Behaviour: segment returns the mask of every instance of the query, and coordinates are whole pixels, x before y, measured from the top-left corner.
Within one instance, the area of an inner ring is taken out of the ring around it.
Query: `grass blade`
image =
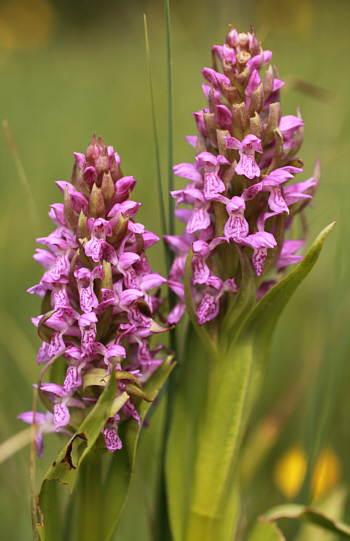
[[[4,129],[14,160],[18,175],[25,193],[29,207],[30,213],[35,231],[36,236],[40,236],[40,224],[38,215],[32,193],[25,173],[21,162],[15,145],[10,132],[7,120],[3,120],[3,125]]]
[[[172,68],[171,49],[170,26],[170,11],[169,0],[164,0],[165,12],[166,37],[167,49],[167,68],[168,90],[168,187],[170,193],[174,188],[173,181],[173,107],[172,84]],[[174,217],[174,201],[170,194],[168,194],[169,214],[169,234],[173,236],[175,232]]]
[[[144,27],[146,47],[146,51],[148,71],[148,75],[151,101],[152,115],[154,138],[156,160],[157,170],[157,177],[158,193],[161,224],[162,235],[167,235],[167,226],[165,213],[164,198],[161,177],[160,157],[157,131],[155,109],[153,89],[150,55],[149,41],[148,37],[147,22],[146,16],[144,13]]]

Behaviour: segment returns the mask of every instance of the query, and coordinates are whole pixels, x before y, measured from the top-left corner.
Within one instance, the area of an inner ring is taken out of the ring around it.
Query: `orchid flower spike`
[[[162,362],[164,355],[162,348],[150,349],[149,342],[152,335],[167,330],[155,322],[161,299],[151,291],[159,288],[168,280],[151,270],[145,250],[160,239],[135,220],[140,203],[131,200],[131,192],[137,181],[131,176],[124,177],[121,172],[119,155],[94,136],[85,153],[74,153],[75,162],[71,182],[59,181],[57,185],[64,196],[64,203],[52,204],[49,212],[56,229],[46,237],[36,239],[49,250],[37,249],[34,259],[45,268],[41,282],[28,291],[43,297],[43,313],[33,320],[43,341],[39,349],[38,362],[47,363],[55,356],[66,360],[64,384],[54,381],[41,384],[39,396],[46,396],[52,403],[52,413],[36,413],[35,422],[38,426],[36,439],[38,454],[42,456],[44,434],[55,431],[72,434],[76,429],[73,413],[76,407],[81,410],[79,418],[85,415],[85,405],[96,403],[107,382],[97,386],[89,383],[89,374],[97,369],[101,375],[109,376],[112,370],[123,372],[126,381],[139,381],[134,390],[132,385],[128,387],[128,398],[117,411],[112,411],[102,431],[107,449],[112,452],[122,448],[122,441],[118,435],[118,424],[127,417],[132,417],[140,424],[138,410],[142,385]],[[127,390],[123,380],[118,380],[117,396]],[[33,412],[18,415],[24,422],[32,422]],[[147,351],[147,363],[143,362]],[[138,400],[132,400],[133,392]]]

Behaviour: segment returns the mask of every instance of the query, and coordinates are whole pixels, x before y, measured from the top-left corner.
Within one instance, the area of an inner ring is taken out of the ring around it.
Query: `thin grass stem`
[[[6,137],[8,141],[14,160],[14,161],[18,174],[20,180],[26,196],[27,201],[29,206],[30,214],[33,224],[34,229],[37,236],[40,236],[40,223],[34,200],[27,178],[18,154],[17,150],[10,132],[7,120],[3,120],[3,125]]]
[[[148,70],[148,74],[150,93],[152,114],[153,128],[155,152],[157,171],[157,179],[158,195],[161,225],[162,236],[167,234],[167,227],[162,182],[161,173],[160,158],[159,145],[157,131],[155,108],[153,88],[150,53],[146,15],[144,13],[144,26],[146,49],[146,53]],[[167,249],[165,254],[167,271],[169,272],[170,264],[169,252]]]

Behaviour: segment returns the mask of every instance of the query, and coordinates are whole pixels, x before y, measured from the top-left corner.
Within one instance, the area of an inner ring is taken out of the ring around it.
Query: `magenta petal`
[[[69,424],[70,418],[70,414],[68,409],[66,405],[62,403],[58,403],[54,405],[54,425],[57,432],[58,432],[59,427],[66,426]]]
[[[167,282],[167,280],[159,274],[157,273],[151,273],[142,277],[141,284],[142,289],[146,291],[150,290],[156,287],[158,287]]]
[[[217,121],[223,129],[228,129],[232,134],[232,114],[228,107],[224,105],[216,105],[215,109]]]
[[[267,255],[267,248],[263,247],[262,247],[255,250],[254,251],[252,258],[252,263],[258,277],[262,275],[265,260]]]
[[[173,167],[173,171],[175,175],[184,178],[198,182],[202,183],[203,181],[202,175],[198,171],[195,166],[196,165],[186,163],[182,163]]]
[[[128,223],[128,230],[134,233],[141,234],[145,231],[145,228],[143,224],[139,223],[135,223],[130,220]]]
[[[62,398],[67,395],[67,391],[62,386],[54,383],[43,383],[42,382],[41,387],[42,392],[46,393],[50,393],[54,394],[59,397]]]
[[[125,348],[119,345],[114,345],[116,344],[109,346],[106,348],[105,357],[109,359],[111,357],[117,357],[121,356],[121,357],[125,358],[126,356]]]
[[[17,415],[17,418],[29,424],[32,424],[33,420],[33,413],[34,412],[30,411],[28,412],[24,412]],[[35,417],[35,425],[39,425],[44,423],[47,419],[45,414],[38,412],[36,412]]]
[[[128,306],[135,300],[139,298],[143,297],[143,293],[140,291],[136,289],[130,289],[123,291],[120,296],[120,304],[123,305]]]
[[[122,448],[122,442],[119,436],[118,437],[117,429],[114,425],[110,428],[103,428],[101,432],[105,437],[105,441],[106,447],[110,452],[114,452]]]
[[[219,300],[216,295],[212,295],[206,292],[203,298],[197,309],[198,325],[202,325],[207,322],[213,319],[218,315],[219,311]]]
[[[128,268],[135,263],[140,260],[140,256],[138,254],[131,252],[125,252],[120,256],[119,260],[118,265],[121,269],[126,269]]]
[[[181,302],[177,304],[176,304],[169,314],[167,320],[168,325],[173,325],[178,323],[181,319],[185,312],[186,308],[186,307],[185,303]]]
[[[194,208],[193,211],[192,216],[188,223],[186,228],[187,232],[192,233],[199,230],[205,229],[210,226],[210,217],[207,210],[208,206],[200,208]]]
[[[232,238],[237,242],[244,237],[248,235],[249,230],[249,226],[247,222],[244,217],[245,216],[239,215],[231,214],[228,220],[225,225],[224,230],[225,237]]]
[[[205,284],[207,281],[209,277],[210,272],[208,267],[205,262],[204,258],[202,257],[195,256],[192,261],[193,281],[194,283]]]
[[[81,153],[78,153],[74,152],[73,155],[74,153],[75,160],[79,169],[83,169],[82,168],[85,162],[85,155]]]
[[[270,207],[272,211],[280,213],[287,212],[289,215],[289,210],[282,195],[281,188],[277,186],[275,187],[271,187],[270,190],[270,195],[268,201],[269,207]]]
[[[215,193],[220,193],[225,191],[225,185],[219,177],[216,171],[214,171],[209,173],[205,173],[204,180],[204,194],[206,199],[210,200]]]
[[[193,136],[187,135],[186,137],[185,135],[185,140],[194,148],[196,148],[198,136]]]
[[[184,302],[185,300],[184,288],[184,284],[175,281],[169,280],[168,283],[169,286],[172,291],[174,291],[177,296]]]
[[[260,176],[260,169],[256,163],[254,156],[248,155],[250,156],[241,155],[241,159],[236,167],[235,172],[239,175],[245,175],[247,178],[252,179]]]
[[[304,123],[301,118],[297,117],[293,115],[287,115],[283,117],[282,117],[279,124],[279,129],[282,133],[289,130],[295,130],[299,127],[304,125]]]
[[[96,181],[97,179],[97,173],[95,168],[91,166],[87,167],[86,167],[83,173],[83,177],[85,181],[89,186],[91,188]]]
[[[71,390],[72,389],[78,389],[82,384],[81,370],[76,366],[72,365],[70,365],[67,370],[65,379],[64,384],[64,390],[67,392]]]
[[[202,73],[205,79],[218,90],[221,90],[224,83],[228,87],[232,86],[229,78],[222,74],[210,68],[203,68]]]
[[[232,149],[239,149],[241,144],[241,142],[237,139],[234,137],[226,137],[225,135],[224,140],[227,148]]]
[[[262,182],[255,184],[246,189],[242,194],[241,198],[245,201],[253,199],[262,189]]]

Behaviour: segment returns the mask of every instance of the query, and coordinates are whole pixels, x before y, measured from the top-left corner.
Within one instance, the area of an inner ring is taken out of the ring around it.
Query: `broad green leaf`
[[[134,466],[137,444],[142,424],[151,404],[148,402],[142,401],[138,409],[140,420],[140,428],[135,420],[136,419],[130,418],[121,424],[119,428],[119,435],[123,443],[122,449],[115,452],[112,458],[110,469],[106,477],[105,485],[103,490],[104,496],[104,503],[103,507],[104,515],[104,532],[100,540],[109,541],[113,535],[123,509],[130,487],[134,471]],[[143,387],[145,393],[153,402],[157,396],[158,393],[175,365],[175,363],[171,363],[172,357],[168,356],[164,361],[160,367],[155,371]]]
[[[202,410],[205,406],[207,381],[210,365],[210,359],[207,351],[192,325],[189,325],[182,362],[178,370],[179,381],[167,447],[165,469],[166,467],[166,479],[169,515],[174,541],[183,541],[185,533],[186,520],[191,500],[191,492],[193,481],[194,467],[197,451],[197,438]]]
[[[298,519],[312,523],[325,529],[337,534],[341,534],[345,538],[350,539],[350,526],[340,521],[335,520],[316,508],[309,506],[305,506],[297,504],[286,504],[274,508],[264,515],[264,519],[269,522],[274,522],[282,518]]]
[[[37,525],[37,530],[40,537],[40,541],[47,541],[45,530],[45,528],[43,526],[39,525]]]
[[[189,518],[188,527],[185,539],[189,541],[195,541],[199,539],[202,541],[221,540],[227,540],[231,541],[234,537],[234,533],[237,527],[240,511],[240,488],[237,478],[227,493],[227,497],[223,500],[219,511],[214,518],[197,513],[191,513]]]
[[[332,520],[340,521],[344,515],[346,504],[348,497],[348,488],[344,485],[339,485],[319,503],[317,503],[320,512],[334,519]],[[334,541],[335,537],[335,534],[325,529],[322,530],[311,522],[303,521],[298,531],[297,541],[309,541],[315,533],[315,527],[317,527],[317,541]]]
[[[259,519],[253,530],[248,537],[246,541],[286,541],[284,536],[280,529],[278,528],[276,524]]]
[[[102,368],[93,368],[88,371],[83,377],[83,390],[90,386],[100,386],[104,387],[110,379],[110,375],[106,376],[107,370]],[[118,380],[126,380],[132,382],[140,388],[142,388],[141,384],[138,378],[134,375],[129,372],[119,370],[115,372],[115,378]]]
[[[73,491],[77,478],[81,463],[91,450],[97,439],[108,417],[116,392],[116,380],[113,378],[106,387],[93,408],[84,420],[75,434],[61,452],[47,472],[43,480],[39,494],[39,505],[41,505],[41,496],[44,486],[48,481],[57,480],[70,486],[70,494]],[[74,464],[73,451],[73,444],[85,442],[85,447],[82,451],[81,446],[77,451],[78,455],[76,464]],[[126,401],[128,398],[128,394],[124,392]]]
[[[36,528],[40,536],[41,541],[61,541],[64,539],[63,530],[63,524],[61,515],[58,495],[56,483],[45,483],[45,484],[42,488],[40,496],[40,509],[41,517],[39,514],[39,520],[42,524],[37,524]]]
[[[299,285],[310,272],[317,260],[324,242],[334,224],[330,224],[318,237],[300,264],[290,274],[267,293],[255,307],[246,320],[239,334],[232,344],[226,357],[219,367],[220,372],[219,379],[214,373],[214,379],[217,383],[216,393],[210,393],[210,398],[203,413],[203,425],[200,431],[193,492],[188,530],[193,532],[188,541],[196,538],[192,525],[197,520],[197,516],[206,517],[214,521],[220,516],[223,503],[227,500],[235,470],[237,455],[251,409],[256,399],[267,369],[273,333],[280,315],[292,295]],[[214,535],[205,539],[214,539]]]

